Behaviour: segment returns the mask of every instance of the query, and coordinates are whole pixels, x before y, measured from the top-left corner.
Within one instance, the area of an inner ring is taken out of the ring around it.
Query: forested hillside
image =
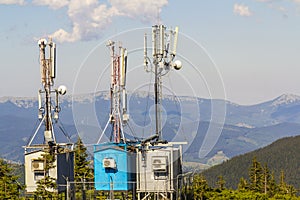
[[[270,145],[265,147],[246,154],[235,157],[227,161],[220,165],[211,168],[203,172],[203,174],[211,186],[215,186],[219,176],[222,176],[226,183],[226,187],[236,189],[241,178],[245,178],[249,177],[249,169],[254,158],[261,163],[262,167],[267,166],[271,175],[273,173],[275,180],[279,182],[281,172],[284,172],[285,178],[286,183],[295,186],[295,188],[300,188],[300,176],[299,178],[300,170],[300,136],[285,138],[278,140]]]

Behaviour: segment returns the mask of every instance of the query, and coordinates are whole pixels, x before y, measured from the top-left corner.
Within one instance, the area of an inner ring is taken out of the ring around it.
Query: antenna
[[[178,27],[175,28],[174,39],[173,48],[171,53],[175,58],[177,48],[177,44],[178,34]]]
[[[148,59],[147,54],[147,35],[145,32],[144,37],[144,66],[146,70],[148,66],[148,64],[147,57]]]
[[[59,94],[63,95],[67,92],[65,86],[60,86],[59,89],[52,90],[52,86],[54,85],[54,80],[56,76],[56,45],[50,37],[49,42],[45,39],[39,39],[38,43],[40,51],[40,63],[41,81],[44,89],[40,89],[38,93],[38,118],[44,121],[45,126],[44,135],[44,144],[56,143],[55,138],[53,130],[53,124],[52,120],[58,120],[58,114],[60,110],[59,101]],[[54,107],[52,104],[52,99],[51,97],[54,92],[55,98]],[[48,57],[46,54],[46,49],[47,45],[49,48]]]
[[[157,24],[160,24],[160,10],[158,6],[157,7]]]
[[[60,109],[59,100],[59,95],[64,95],[66,92],[66,86],[61,86],[57,89],[53,89],[54,81],[56,74],[56,45],[51,38],[47,41],[46,39],[40,39],[38,42],[39,50],[41,81],[42,87],[38,92],[38,117],[40,121],[33,135],[26,146],[24,146],[24,158],[25,162],[24,166],[25,176],[26,194],[37,192],[39,182],[36,180],[49,180],[50,182],[45,191],[50,191],[54,193],[61,193],[60,189],[50,184],[57,183],[57,185],[62,185],[66,183],[58,177],[66,177],[67,180],[74,180],[74,175],[73,171],[74,167],[74,159],[73,144],[63,128],[62,124],[58,123],[60,129],[68,140],[68,143],[57,143],[54,132],[54,126],[58,121]],[[44,141],[41,141],[37,144],[32,144],[42,125],[44,125],[43,137]],[[49,158],[48,155],[52,155]]]
[[[161,112],[162,90],[162,77],[167,74],[170,70],[172,68],[177,70],[181,69],[182,65],[180,61],[174,61],[176,54],[177,43],[178,35],[178,27],[175,28],[175,30],[169,30],[163,25],[153,25],[152,28],[152,66],[150,71],[148,68],[148,59],[151,63],[151,59],[147,55],[147,36],[145,33],[144,40],[144,64],[146,72],[151,72],[155,74],[154,90],[155,96],[155,112],[156,132],[155,130],[156,138],[157,142],[163,140],[162,135],[162,119],[161,121],[162,116]],[[172,46],[172,50],[169,51],[170,46]]]
[[[120,143],[121,141],[125,142],[125,137],[123,131],[123,126],[128,122],[129,116],[127,113],[127,95],[125,86],[126,84],[127,62],[127,50],[121,46],[119,46],[119,54],[115,54],[115,42],[111,41],[108,41],[107,45],[110,49],[111,55],[111,86],[110,90],[111,96],[111,105],[110,118],[109,120],[112,125],[112,136],[113,136],[112,140],[116,143]]]
[[[49,43],[50,53],[51,69],[51,78],[53,78],[53,80],[56,76],[56,44],[51,41],[50,45]]]

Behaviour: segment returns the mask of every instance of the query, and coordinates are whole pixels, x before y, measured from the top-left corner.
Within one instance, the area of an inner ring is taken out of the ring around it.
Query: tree
[[[55,163],[55,154],[50,151],[49,149],[45,149],[44,153],[42,154],[42,158],[40,158],[44,163],[44,168],[43,172],[44,174],[44,178],[43,178],[37,182],[37,188],[34,194],[36,196],[35,197],[43,199],[52,198],[57,196],[57,192],[56,190],[57,188],[56,179],[50,176],[50,170],[56,167],[55,166],[54,161]]]
[[[243,176],[240,180],[239,184],[238,185],[238,190],[240,191],[244,191],[248,189],[248,185],[247,181]]]
[[[274,172],[273,170],[270,176],[269,185],[269,190],[268,192],[269,196],[273,196],[277,193],[278,189],[278,187],[276,183],[275,178]]]
[[[218,187],[220,190],[224,190],[225,189],[225,185],[226,181],[224,180],[223,176],[218,176],[218,180],[217,183]]]
[[[194,199],[197,199],[202,200],[207,199],[206,193],[209,191],[210,191],[210,189],[206,180],[202,174],[198,175],[195,175],[193,179],[193,185],[194,195]]]
[[[21,189],[24,189],[24,186],[22,185],[17,181],[18,177],[18,176],[13,175],[13,170],[9,165],[9,164],[2,159],[0,157],[0,199],[18,199],[20,192]]]
[[[253,191],[257,192],[261,192],[263,187],[263,175],[262,170],[263,172],[261,165],[256,159],[256,157],[254,157],[252,161],[252,165],[249,171],[250,185],[250,189]]]
[[[270,183],[271,177],[267,164],[266,163],[262,169],[263,179],[263,190],[264,194],[267,194],[269,191],[270,187]]]
[[[75,150],[75,182],[82,182],[89,181],[93,179],[93,171],[91,167],[90,166],[90,162],[88,159],[88,157],[87,150],[82,141],[78,136],[78,139],[75,145],[74,152]],[[81,191],[83,188],[83,184],[76,184],[76,191]]]
[[[285,175],[283,170],[281,170],[280,177],[280,182],[278,188],[279,186],[279,193],[282,194],[287,194],[293,196],[296,194],[296,190],[295,189],[292,185],[288,185],[285,181]]]
[[[207,199],[222,200],[232,199],[247,200],[253,199],[260,200],[275,200],[280,199],[285,200],[299,200],[300,198],[296,196],[297,192],[294,186],[290,185],[285,182],[285,178],[284,171],[281,171],[279,184],[276,183],[274,176],[274,172],[270,173],[270,171],[266,163],[262,168],[260,163],[254,157],[251,165],[249,169],[249,179],[241,178],[238,186],[238,190],[228,189],[224,188],[224,181],[222,176],[218,176],[217,187],[213,188],[209,187],[205,179],[202,174],[196,175],[193,180],[194,199],[201,200]]]

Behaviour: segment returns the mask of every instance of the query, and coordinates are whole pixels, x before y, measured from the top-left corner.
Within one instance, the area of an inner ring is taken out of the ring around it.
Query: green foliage
[[[219,176],[218,179],[217,183],[218,187],[220,190],[224,190],[225,189],[225,185],[226,181],[224,180],[223,176]]]
[[[54,189],[55,189],[57,185],[54,178],[49,176],[50,175],[45,174],[45,177],[37,182],[37,189],[35,193],[35,196],[42,199],[51,198],[56,197],[57,195]]]
[[[249,184],[250,190],[257,192],[261,192],[263,184],[262,168],[260,164],[256,159],[256,157],[254,157],[252,161],[252,165],[249,171],[250,185]]]
[[[248,167],[252,166],[252,160],[255,156],[258,162],[262,163],[261,167],[263,168],[265,164],[268,166],[269,174],[273,175],[274,178],[277,183],[279,182],[280,172],[283,169],[285,173],[285,179],[287,184],[292,185],[296,188],[300,188],[300,161],[300,136],[293,137],[285,138],[278,140],[270,145],[265,147],[246,154],[235,157],[217,166],[212,167],[202,173],[207,179],[209,185],[216,187],[216,183],[218,178],[221,174],[226,181],[226,187],[229,188],[236,189],[241,177],[248,177],[249,175]]]
[[[42,154],[42,158],[40,158],[44,163],[44,168],[43,172],[44,174],[44,178],[43,178],[37,182],[37,188],[34,194],[34,196],[38,198],[39,199],[44,199],[57,197],[56,187],[57,189],[56,179],[50,176],[50,175],[49,171],[54,168],[55,168],[55,163],[54,165],[55,159],[55,154],[51,153],[50,152],[50,151],[46,149],[44,153]]]
[[[289,185],[285,182],[285,175],[283,170],[282,169],[280,176],[280,182],[278,186],[279,194],[287,194],[291,196],[295,196],[296,192],[295,188],[293,187],[295,186]]]
[[[274,173],[273,171],[270,175],[270,178],[268,184],[268,189],[267,187],[268,191],[267,192],[269,196],[274,196],[278,191],[278,184],[277,186]]]
[[[293,200],[300,199],[299,197],[296,197],[296,191],[294,187],[290,185],[285,182],[285,176],[283,171],[281,172],[280,179],[279,183],[277,184],[274,177],[274,172],[270,173],[268,166],[266,164],[262,167],[261,163],[254,157],[250,166],[249,171],[249,180],[245,179],[244,177],[240,178],[240,182],[238,184],[238,190],[226,189],[223,185],[225,181],[222,176],[218,176],[217,187],[214,188],[209,186],[205,178],[202,174],[195,175],[193,183],[194,199],[200,200],[204,199],[221,200],[234,199],[249,200],[256,199],[261,200],[274,199],[282,199],[280,200],[288,199]]]
[[[267,200],[268,198],[265,194],[257,193],[259,192],[247,191],[243,191],[243,192],[235,190],[224,190],[220,192],[211,192],[209,195],[209,199],[214,200],[226,200],[230,199],[237,200],[254,200],[252,199],[261,200]]]
[[[74,152],[75,150],[75,166],[74,170],[75,174],[75,182],[77,182],[78,184],[76,184],[76,191],[79,192],[86,188],[84,188],[84,184],[80,184],[78,183],[80,182],[84,182],[93,181],[93,171],[91,167],[90,166],[90,162],[88,159],[88,157],[87,150],[82,141],[78,136],[78,139],[75,145]]]
[[[206,199],[208,198],[207,193],[210,189],[205,178],[200,173],[199,175],[195,175],[193,181],[194,198],[204,200],[202,199]]]
[[[20,192],[21,189],[24,189],[24,186],[19,183],[18,180],[18,176],[14,175],[13,174],[13,170],[10,165],[0,158],[0,199],[18,199]]]
[[[247,180],[243,177],[240,179],[240,181],[238,185],[238,191],[244,191],[248,190],[248,184]]]

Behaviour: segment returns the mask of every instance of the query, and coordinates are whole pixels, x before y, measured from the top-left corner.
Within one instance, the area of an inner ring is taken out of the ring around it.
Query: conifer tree
[[[224,190],[225,188],[225,183],[226,183],[223,177],[224,176],[218,176],[218,180],[217,183],[218,187],[220,190]]]
[[[267,165],[266,163],[262,169],[263,173],[262,171],[263,175],[263,190],[264,194],[267,194],[269,192],[270,188],[270,184],[271,176]]]
[[[87,149],[84,145],[81,139],[78,136],[78,139],[75,145],[74,152],[75,150],[75,182],[92,181],[93,177],[93,171],[91,167],[90,166],[90,162],[88,159]],[[83,184],[77,184],[76,187],[76,191],[81,191],[83,188]]]
[[[280,194],[287,194],[288,192],[287,188],[288,188],[286,183],[285,182],[285,175],[283,170],[281,170],[280,175],[279,191]]]
[[[263,177],[261,164],[256,160],[256,157],[254,157],[252,161],[252,165],[249,171],[250,185],[250,189],[253,191],[257,192],[261,192],[263,187]]]
[[[44,174],[44,178],[43,178],[37,182],[37,188],[34,194],[38,199],[49,199],[54,198],[57,196],[57,192],[56,190],[57,188],[56,179],[50,176],[50,173],[49,173],[51,169],[55,168],[55,163],[54,165],[55,159],[55,154],[49,150],[50,149],[45,149],[45,152],[42,154],[42,158],[40,158],[44,163],[44,168],[43,172]]]
[[[18,176],[13,175],[13,170],[9,165],[9,164],[2,159],[0,157],[0,199],[18,199],[20,192],[21,189],[24,189],[24,186],[19,183],[18,184],[17,178],[18,180]]]
[[[206,197],[205,193],[209,191],[210,190],[207,182],[203,175],[199,174],[201,175],[195,175],[193,179],[193,186],[194,194],[194,198],[197,199],[201,200],[206,199]]]
[[[240,180],[239,184],[238,185],[238,190],[240,191],[244,191],[248,189],[248,185],[247,181],[243,176]]]
[[[274,172],[273,170],[272,173],[270,175],[269,186],[269,190],[268,192],[269,196],[273,196],[277,193],[278,189],[277,182],[276,184]]]
[[[279,191],[280,194],[288,194],[292,196],[294,196],[296,194],[296,190],[295,189],[292,185],[288,185],[285,181],[285,175],[283,170],[281,170],[280,176]]]

